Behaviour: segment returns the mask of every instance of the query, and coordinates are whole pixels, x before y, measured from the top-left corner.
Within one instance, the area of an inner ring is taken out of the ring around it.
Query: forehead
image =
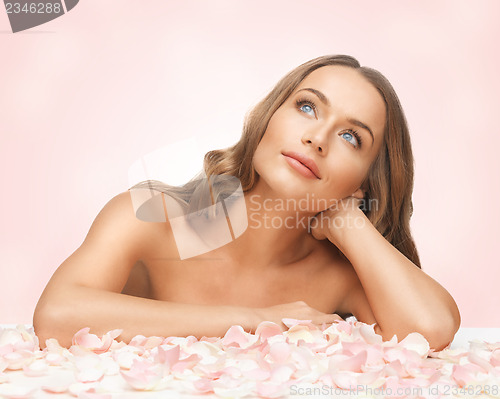
[[[330,105],[335,113],[339,113],[359,120],[371,127],[375,137],[383,134],[386,113],[384,100],[376,88],[359,72],[353,68],[342,66],[326,66],[317,69],[310,73],[299,85],[294,91],[294,93],[305,88],[313,88],[320,91],[329,99]]]

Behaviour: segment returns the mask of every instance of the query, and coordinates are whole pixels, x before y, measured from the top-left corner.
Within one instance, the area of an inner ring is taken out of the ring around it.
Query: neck
[[[316,250],[327,243],[318,241],[308,232],[309,220],[314,216],[314,212],[307,212],[295,201],[285,199],[275,195],[258,184],[244,195],[247,213],[248,227],[238,238],[225,246],[225,250],[235,263],[244,267],[256,269],[274,267],[282,267],[293,264],[308,257]]]

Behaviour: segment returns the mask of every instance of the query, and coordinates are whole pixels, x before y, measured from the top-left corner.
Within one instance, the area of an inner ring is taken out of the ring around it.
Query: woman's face
[[[317,69],[308,75],[274,114],[270,120],[267,129],[254,154],[253,165],[260,177],[258,183],[275,196],[294,199],[309,198],[309,210],[317,212],[325,209],[324,202],[346,198],[353,195],[362,199],[365,192],[359,189],[382,145],[385,120],[385,103],[376,88],[358,72],[352,68],[341,66],[327,66]],[[303,166],[308,161],[300,156],[304,156],[316,163],[316,171],[314,166]]]

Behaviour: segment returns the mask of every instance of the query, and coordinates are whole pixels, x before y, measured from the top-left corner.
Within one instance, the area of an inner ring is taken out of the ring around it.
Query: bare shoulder
[[[103,207],[98,214],[93,222],[85,239],[84,245],[110,244],[122,240],[122,244],[134,244],[128,249],[138,257],[148,244],[148,237],[151,233],[150,224],[137,218],[132,201],[131,192],[125,191],[118,194],[111,198]]]
[[[46,289],[47,292],[57,291],[68,285],[74,284],[117,292],[121,291],[126,282],[131,270],[137,262],[154,250],[155,246],[159,241],[159,235],[169,229],[165,223],[151,223],[145,222],[136,217],[130,193],[126,191],[114,196],[105,204],[95,218],[83,242],[58,268],[52,277]],[[165,239],[163,243],[165,248]]]
[[[137,259],[140,260],[153,256],[160,247],[163,251],[176,252],[176,248],[171,226],[167,216],[160,220],[158,218],[149,220],[144,217],[144,212],[151,212],[153,206],[143,207],[139,211],[130,191],[125,191],[113,197],[103,209],[103,213],[108,206],[110,212],[116,214],[117,221],[114,225],[115,229],[125,228],[130,234],[135,236],[133,241],[137,242]],[[160,201],[169,201],[169,197],[163,194],[157,196]],[[143,215],[138,213],[142,211]]]

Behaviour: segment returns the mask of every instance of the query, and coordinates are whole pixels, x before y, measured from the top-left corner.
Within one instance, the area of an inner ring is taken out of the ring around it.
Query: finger
[[[333,314],[331,315],[334,321],[344,321],[344,319],[337,314]]]
[[[323,323],[329,324],[336,323],[340,321],[345,321],[339,315],[335,314],[326,314],[322,322],[318,324],[325,324]]]

